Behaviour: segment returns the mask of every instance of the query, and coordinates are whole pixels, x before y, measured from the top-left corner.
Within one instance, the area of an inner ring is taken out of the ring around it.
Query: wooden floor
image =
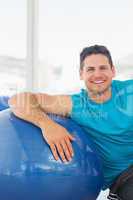
[[[107,200],[107,196],[109,192],[109,190],[104,190],[106,191],[102,191],[97,199],[98,200]]]

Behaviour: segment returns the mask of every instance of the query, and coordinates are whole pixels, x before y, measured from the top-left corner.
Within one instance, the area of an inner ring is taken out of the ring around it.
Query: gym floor
[[[109,192],[109,190],[104,190],[106,191],[101,191],[101,192],[98,198],[96,199],[99,200],[107,200],[107,196]]]

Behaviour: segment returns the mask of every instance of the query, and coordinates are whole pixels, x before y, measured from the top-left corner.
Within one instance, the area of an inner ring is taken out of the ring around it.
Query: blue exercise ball
[[[0,111],[1,111],[8,108],[9,106],[8,105],[8,101],[9,97],[7,96],[0,96]]]
[[[50,115],[51,118],[66,128],[70,133],[74,135],[76,139],[73,143],[74,156],[71,162],[64,163],[60,160],[56,161],[53,156],[49,147],[43,138],[41,131],[39,128],[23,120],[16,118],[9,109],[0,112],[0,198],[3,200],[7,200],[11,199],[16,200],[64,200],[96,200],[103,185],[103,176],[101,164],[93,143],[87,136],[81,127],[69,118],[64,118],[54,115]]]

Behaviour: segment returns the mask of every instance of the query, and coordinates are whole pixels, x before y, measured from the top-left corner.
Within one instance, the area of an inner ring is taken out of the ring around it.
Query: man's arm
[[[68,160],[70,160],[73,155],[73,151],[71,143],[72,140],[74,140],[73,136],[68,132],[65,128],[51,120],[46,113],[51,113],[58,114],[63,116],[67,116],[70,113],[72,106],[71,98],[69,96],[65,95],[52,95],[37,93],[39,94],[27,93],[22,93],[15,95],[9,99],[9,106],[10,106],[13,113],[18,117],[22,119],[32,123],[41,128],[43,136],[49,145],[54,156],[57,161],[58,159],[58,153],[64,162]]]

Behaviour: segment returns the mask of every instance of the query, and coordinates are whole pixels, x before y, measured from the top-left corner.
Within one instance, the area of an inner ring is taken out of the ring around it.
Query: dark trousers
[[[113,184],[110,188],[109,196],[107,198],[110,200],[133,200],[133,165],[131,166],[126,170],[118,177],[117,178]]]

